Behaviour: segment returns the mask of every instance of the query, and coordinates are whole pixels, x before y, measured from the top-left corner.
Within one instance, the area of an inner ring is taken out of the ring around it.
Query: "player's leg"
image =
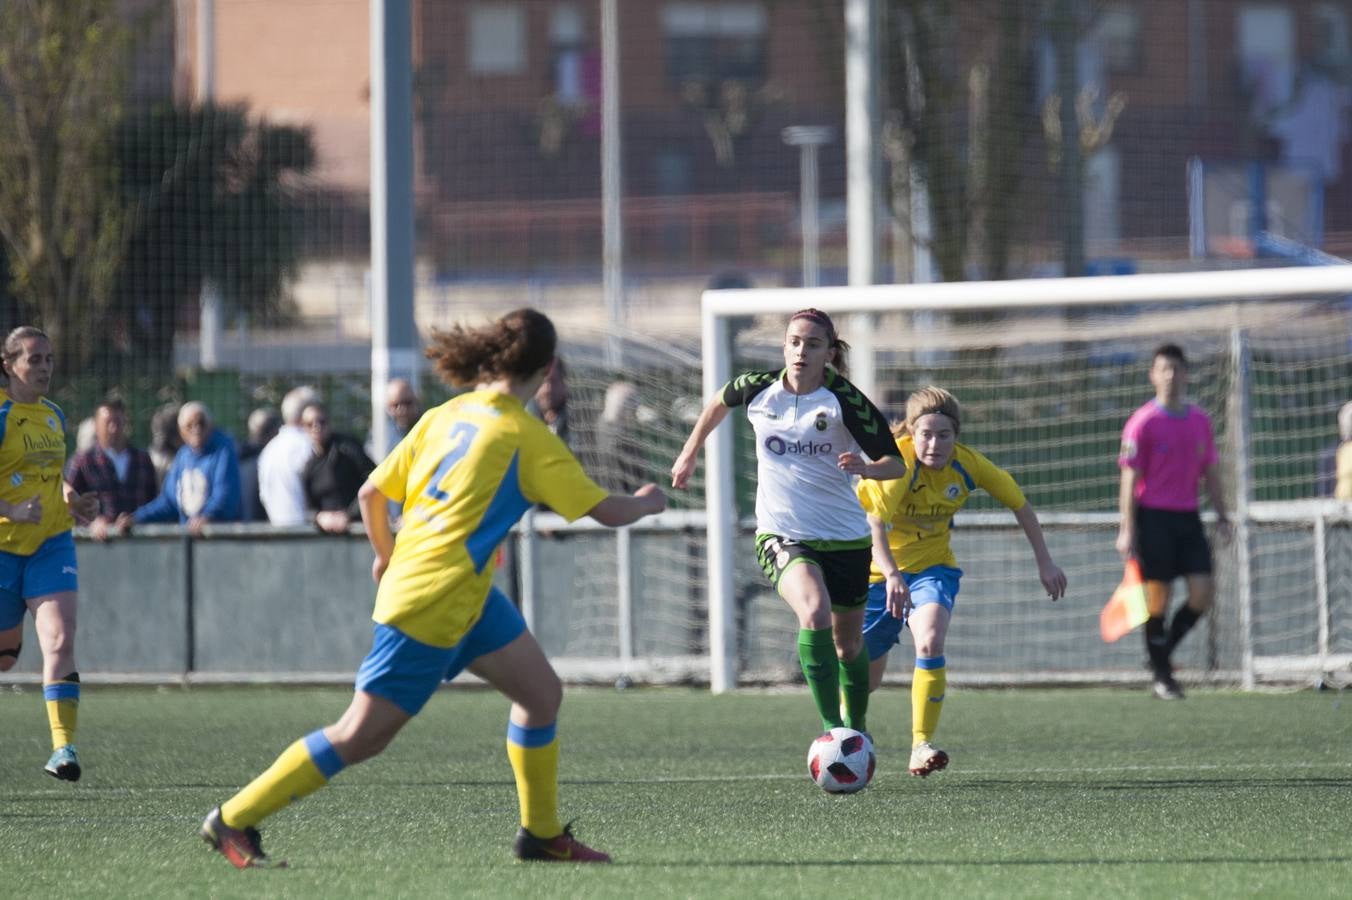
[[[934,566],[908,579],[913,606],[906,624],[912,634],[916,656],[912,682],[912,753],[909,768],[911,774],[923,777],[948,765],[948,754],[933,745],[932,741],[938,727],[946,694],[946,666],[945,647],[946,635],[951,619],[951,611],[957,594],[961,571],[945,566]]]
[[[1167,651],[1171,654],[1200,618],[1210,610],[1213,604],[1215,590],[1212,569],[1212,555],[1199,516],[1181,517],[1179,541],[1179,570],[1186,580],[1187,594],[1186,601],[1174,615],[1170,623],[1167,638]]]
[[[55,777],[73,782],[80,779],[81,769],[74,743],[81,690],[75,663],[76,622],[78,599],[77,559],[72,535],[68,532],[47,539],[31,556],[21,561],[17,583],[12,587],[24,600],[34,619],[35,630],[43,658],[44,695],[54,751],[43,770]]]
[[[17,664],[23,637],[23,621],[28,608],[22,597],[22,567],[25,559],[0,550],[0,672],[8,671]]]
[[[869,588],[869,570],[872,553],[867,545],[856,548],[815,548],[831,605],[832,631],[838,666],[838,676],[844,709],[843,721],[845,726],[867,733],[867,712],[869,700],[869,657],[865,650],[863,632]]]
[[[904,623],[887,611],[885,583],[877,582],[869,585],[863,625],[863,637],[865,650],[869,658],[869,692],[875,691],[880,687],[887,667],[888,655],[892,647],[899,643],[899,636]]]
[[[515,607],[497,590],[491,591],[483,616],[470,635],[475,645],[487,651],[474,657],[467,667],[513,701],[508,723],[507,750],[517,784],[521,825],[514,844],[514,853],[522,860],[589,862],[609,862],[609,855],[581,844],[561,822],[558,812],[558,772],[559,746],[556,723],[562,699],[562,684],[534,637],[529,632]]]
[[[61,780],[78,781],[81,775],[81,768],[74,744],[81,690],[80,679],[74,661],[77,595],[73,590],[31,598],[27,602],[34,618],[35,630],[43,658],[43,691],[50,729],[53,752],[44,770]]]
[[[321,788],[346,767],[380,753],[406,723],[420,710],[439,684],[452,649],[433,647],[416,641],[391,626],[377,624],[372,647],[357,674],[356,689],[348,708],[335,724],[315,730],[288,746],[269,768],[210,814],[201,827],[201,836],[239,868],[280,866],[262,851],[257,825],[270,815]]]
[[[1139,506],[1134,551],[1141,568],[1149,616],[1144,626],[1144,641],[1153,678],[1152,690],[1155,696],[1164,699],[1175,699],[1181,696],[1173,679],[1166,624],[1172,582],[1177,575],[1176,540],[1171,513]]]
[[[830,599],[820,567],[815,561],[815,552],[803,544],[784,540],[774,535],[762,534],[757,537],[758,561],[773,586],[790,607],[798,622],[798,653],[801,666],[824,730],[844,725],[840,710],[840,690],[839,667],[832,627]]]

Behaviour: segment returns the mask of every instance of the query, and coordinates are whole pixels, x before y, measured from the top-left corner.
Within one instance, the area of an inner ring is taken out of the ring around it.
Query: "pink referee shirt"
[[[1149,508],[1176,511],[1196,511],[1198,507],[1198,487],[1207,467],[1218,460],[1210,417],[1196,405],[1189,405],[1186,413],[1174,415],[1154,399],[1135,411],[1124,427],[1118,465],[1123,468],[1130,467],[1139,472],[1134,494],[1138,504]]]

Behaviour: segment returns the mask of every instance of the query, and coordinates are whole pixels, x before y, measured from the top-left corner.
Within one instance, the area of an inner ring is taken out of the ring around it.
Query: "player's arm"
[[[1065,595],[1067,584],[1066,575],[1053,561],[1035,512],[1029,503],[1025,502],[1014,514],[1032,549],[1037,563],[1040,581],[1053,601]]]
[[[873,480],[891,480],[901,478],[907,473],[907,467],[899,455],[886,455],[876,461],[871,461],[859,454],[846,451],[838,456],[838,466],[849,474]]]
[[[874,514],[868,514],[871,537],[871,550],[873,562],[884,577],[886,607],[889,613],[899,619],[904,621],[911,607],[911,600],[908,587],[905,582],[892,554],[889,543],[886,524]]]
[[[1209,463],[1204,470],[1204,482],[1212,508],[1216,514],[1218,533],[1223,540],[1228,542],[1232,534],[1232,524],[1228,514],[1223,495],[1218,467],[1217,463]]]
[[[657,485],[650,483],[642,486],[633,495],[619,494],[610,494],[589,510],[587,515],[606,527],[619,527],[631,524],[646,516],[662,512],[666,507],[666,496]]]
[[[1119,496],[1119,532],[1116,542],[1116,548],[1123,559],[1128,559],[1133,551],[1135,527],[1135,489],[1138,478],[1138,472],[1130,466],[1123,466],[1121,470]]]
[[[687,487],[696,467],[699,451],[709,435],[727,416],[729,409],[720,395],[713,398],[706,404],[671,469],[672,486],[679,489]]]
[[[388,512],[388,505],[392,498],[386,497],[368,478],[359,489],[357,499],[366,533],[375,555],[372,568],[373,579],[378,583],[388,565],[394,549],[394,537],[390,527]]]

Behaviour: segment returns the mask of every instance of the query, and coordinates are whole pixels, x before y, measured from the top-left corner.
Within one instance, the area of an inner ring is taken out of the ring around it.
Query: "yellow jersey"
[[[591,480],[562,441],[510,394],[481,390],[460,395],[428,412],[368,478],[383,495],[402,504],[403,520],[389,565],[379,585],[373,619],[392,626],[420,642],[439,647],[453,647],[479,618],[492,581],[491,560],[509,530],[531,506],[542,502],[570,521],[582,517],[609,495]]]
[[[75,523],[65,501],[63,489],[63,472],[66,455],[65,418],[59,407],[43,397],[33,404],[14,401],[6,392],[0,391],[0,499],[13,505],[37,495],[42,507],[42,520],[35,524],[16,522],[0,516],[0,550],[22,556],[30,556],[48,539],[71,529]]]
[[[887,481],[860,479],[856,492],[865,511],[883,521],[888,529],[888,540],[895,562],[904,573],[914,574],[936,565],[957,566],[950,542],[950,531],[953,517],[977,488],[984,489],[1008,509],[1017,510],[1025,504],[1025,497],[1012,477],[981,454],[961,443],[956,444],[953,457],[942,469],[931,469],[917,463],[913,437],[906,435],[895,441],[909,472],[903,478]],[[882,575],[875,563],[871,569],[871,581],[882,581]]]

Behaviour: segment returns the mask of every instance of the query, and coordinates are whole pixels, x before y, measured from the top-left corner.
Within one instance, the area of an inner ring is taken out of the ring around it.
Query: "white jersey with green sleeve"
[[[867,519],[854,490],[853,478],[838,467],[837,458],[843,451],[861,452],[873,460],[900,455],[882,414],[857,388],[833,370],[828,370],[824,385],[809,394],[797,395],[787,388],[783,372],[746,372],[724,386],[720,398],[727,407],[744,406],[755,435],[758,483],[756,505],[757,531],[795,540],[856,540],[869,534]]]

